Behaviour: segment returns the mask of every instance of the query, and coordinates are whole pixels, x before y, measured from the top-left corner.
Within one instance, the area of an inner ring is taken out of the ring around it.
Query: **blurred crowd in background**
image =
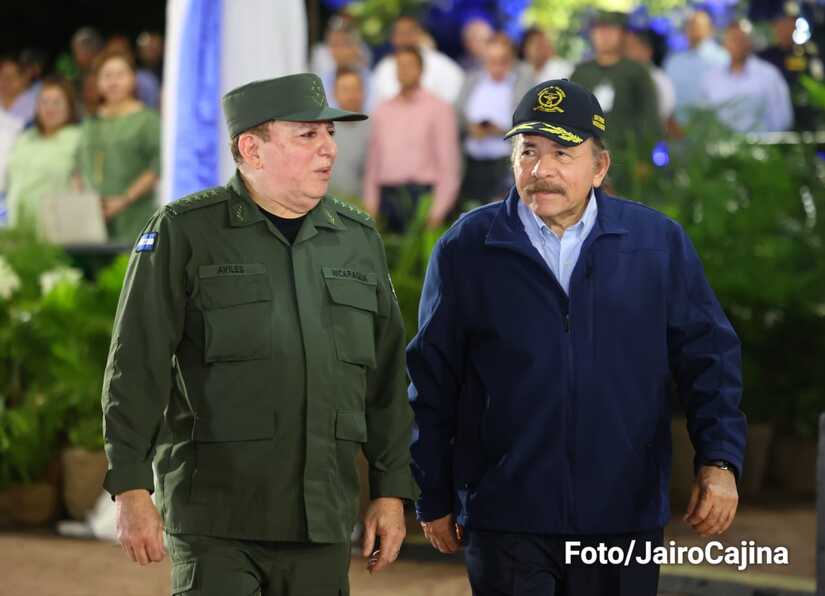
[[[343,12],[329,19],[323,39],[310,49],[309,68],[321,77],[330,104],[371,115],[368,121],[336,123],[338,154],[329,193],[361,204],[391,231],[403,232],[415,214],[421,196],[432,196],[428,223],[437,227],[470,206],[502,198],[511,185],[510,143],[501,138],[509,128],[514,107],[526,90],[543,81],[566,77],[592,89],[606,113],[608,148],[649,152],[660,140],[682,138],[694,117],[713,117],[736,134],[817,130],[824,116],[803,89],[802,78],[823,81],[823,60],[810,35],[800,35],[799,7],[787,2],[770,23],[772,40],[756,44],[751,23],[735,19],[717,30],[709,14],[696,10],[683,24],[688,48],[670,51],[664,38],[651,28],[634,25],[622,13],[598,12],[586,30],[590,50],[578,61],[558,54],[552,33],[535,27],[525,31],[518,43],[480,17],[468,20],[461,31],[463,54],[451,57],[441,52],[423,24],[410,15],[397,18],[389,31],[390,51],[381,57],[362,39],[355,22]],[[163,38],[158,32],[142,32],[134,41],[119,35],[106,39],[92,27],[75,32],[68,51],[48,70],[44,53],[32,48],[0,58],[0,193],[5,193],[6,221],[11,226],[37,225],[43,197],[69,189],[76,193],[88,188],[99,195],[110,242],[132,243],[156,205],[154,190],[159,177],[161,88],[163,80]],[[620,160],[613,181],[614,190],[622,191]]]

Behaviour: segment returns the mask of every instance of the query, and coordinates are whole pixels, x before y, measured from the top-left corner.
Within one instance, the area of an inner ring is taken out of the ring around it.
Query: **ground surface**
[[[141,568],[129,562],[117,546],[94,541],[65,539],[40,530],[35,532],[11,531],[0,533],[0,596],[109,596],[156,596],[168,594],[168,563]],[[662,569],[665,575],[698,575],[720,581],[742,581],[761,586],[798,590],[812,590],[815,571],[815,511],[812,505],[743,508],[732,529],[722,541],[726,544],[739,544],[740,540],[754,540],[760,545],[787,546],[791,555],[788,567],[761,567],[742,572],[729,568],[692,567]],[[365,572],[363,558],[353,557],[351,572],[352,595],[357,596],[468,596],[470,592],[459,558],[434,560],[421,546],[423,540],[411,524],[410,547],[392,568],[373,577]],[[707,541],[694,536],[679,520],[667,528],[666,540],[675,539],[679,545],[701,545]]]

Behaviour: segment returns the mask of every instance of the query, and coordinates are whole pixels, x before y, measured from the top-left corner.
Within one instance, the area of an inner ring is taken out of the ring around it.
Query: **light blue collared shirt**
[[[570,278],[577,262],[584,242],[595,225],[598,209],[595,194],[592,190],[583,216],[577,223],[565,230],[560,239],[521,199],[518,204],[518,214],[528,238],[547,264],[568,296]]]

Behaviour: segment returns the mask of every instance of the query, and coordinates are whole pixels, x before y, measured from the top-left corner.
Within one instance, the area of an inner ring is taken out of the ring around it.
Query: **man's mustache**
[[[543,182],[539,181],[528,185],[524,188],[527,193],[534,193],[543,192],[560,194],[566,197],[566,189],[559,185],[547,182]]]

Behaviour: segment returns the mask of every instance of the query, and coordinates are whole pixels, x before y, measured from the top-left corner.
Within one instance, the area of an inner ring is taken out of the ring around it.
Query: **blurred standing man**
[[[818,130],[817,114],[822,112],[815,106],[811,105],[807,93],[800,83],[800,76],[806,75],[821,83],[825,77],[825,71],[818,47],[811,39],[798,45],[794,40],[797,20],[800,16],[799,6],[794,2],[785,2],[773,22],[775,44],[758,53],[759,57],[775,66],[782,73],[790,90],[794,113],[794,125],[797,130]]]
[[[512,115],[520,99],[533,84],[529,70],[517,67],[513,45],[505,35],[499,33],[487,46],[484,58],[484,70],[470,74],[467,79],[457,102],[461,128],[465,134],[463,145],[466,158],[465,175],[459,195],[464,200],[484,202],[503,198],[513,183],[509,160],[510,144],[502,138],[509,126]]]
[[[395,232],[404,232],[416,213],[419,199],[432,191],[433,201],[429,211],[428,226],[435,227],[442,224],[455,205],[460,181],[460,154],[457,121],[453,107],[424,88],[422,82],[423,61],[421,53],[415,46],[396,50],[394,58],[401,90],[397,96],[380,104],[374,111],[367,156],[363,198],[365,208],[374,217],[381,216],[388,230]]]
[[[485,54],[487,46],[492,39],[495,33],[488,21],[483,18],[477,17],[471,19],[464,24],[461,31],[462,43],[464,51],[464,55],[460,63],[465,72],[468,73],[483,68],[485,59]]]
[[[454,103],[460,91],[464,78],[464,73],[459,65],[447,56],[433,48],[426,47],[423,42],[425,33],[417,20],[409,16],[402,16],[394,22],[391,38],[392,46],[396,52],[402,48],[415,47],[421,52],[423,66],[421,85],[431,93],[449,103]],[[384,57],[374,68],[372,83],[372,96],[376,102],[395,97],[401,89],[397,70],[396,53]]]
[[[662,529],[670,519],[669,488],[671,457],[671,380],[675,382],[687,410],[688,426],[696,452],[697,474],[685,519],[704,537],[723,533],[734,518],[738,501],[735,477],[742,469],[746,422],[739,408],[741,391],[740,344],[703,274],[701,263],[683,228],[665,216],[637,203],[608,196],[600,188],[612,161],[601,141],[608,123],[596,98],[578,84],[556,79],[536,86],[524,96],[512,120],[514,187],[505,202],[484,206],[464,216],[437,242],[426,276],[420,306],[420,330],[408,348],[410,395],[417,423],[412,446],[414,472],[422,490],[416,512],[432,545],[443,553],[455,552],[463,536],[469,577],[474,596],[656,596],[659,565],[587,565],[571,554],[575,545],[628,548],[634,539],[639,549],[662,544]]]
[[[703,11],[696,11],[686,21],[685,32],[691,49],[668,56],[665,61],[663,67],[666,74],[673,83],[676,95],[676,107],[675,116],[678,123],[682,125],[687,123],[691,110],[700,107],[701,97],[700,84],[709,71],[728,65],[729,55],[714,39],[714,28],[710,15]]]
[[[367,146],[370,130],[369,121],[354,121],[350,122],[340,122],[336,127],[336,142],[338,153],[329,186],[329,193],[340,198],[353,199],[360,198],[363,186]],[[363,112],[365,83],[359,70],[342,68],[338,70],[334,86],[336,105],[345,111],[356,112]]]
[[[666,124],[673,114],[675,107],[675,93],[673,83],[665,73],[654,63],[654,32],[649,29],[626,30],[624,37],[624,53],[627,58],[645,66],[648,70],[656,86],[659,115],[662,123]]]
[[[318,76],[300,74],[247,84],[227,93],[222,100],[238,171],[226,186],[200,192],[163,207],[149,222],[132,255],[118,309],[103,390],[104,431],[110,467],[104,486],[116,498],[119,541],[131,558],[142,565],[164,558],[163,533],[172,559],[172,593],[224,596],[231,594],[348,594],[349,538],[356,518],[358,490],[355,455],[362,447],[370,464],[371,504],[366,515],[364,553],[372,553],[368,568],[377,572],[395,560],[405,533],[402,500],[416,497],[409,469],[410,408],[404,396],[404,331],[388,273],[381,240],[368,216],[324,195],[336,155],[333,120],[360,120],[366,116],[329,108]],[[163,521],[149,496],[155,489]],[[380,551],[373,552],[376,536],[381,538]]]
[[[730,129],[740,132],[779,132],[789,130],[793,123],[793,112],[788,86],[778,69],[771,64],[752,54],[751,25],[746,21],[730,23],[725,33],[725,46],[730,56],[730,65],[708,73],[701,83],[700,87],[704,105],[715,110],[720,121]]]
[[[576,67],[570,78],[591,91],[598,99],[612,125],[606,136],[613,149],[651,145],[662,137],[663,131],[658,114],[658,105],[655,87],[650,75],[645,67],[624,57],[623,51],[624,28],[627,16],[620,13],[601,11],[590,29],[590,37],[595,55],[593,60],[582,63]]]
[[[558,56],[547,34],[541,29],[537,27],[532,27],[525,32],[522,42],[521,51],[522,57],[533,73],[533,82],[537,83],[548,80],[568,78],[573,71],[573,65],[568,61]]]

